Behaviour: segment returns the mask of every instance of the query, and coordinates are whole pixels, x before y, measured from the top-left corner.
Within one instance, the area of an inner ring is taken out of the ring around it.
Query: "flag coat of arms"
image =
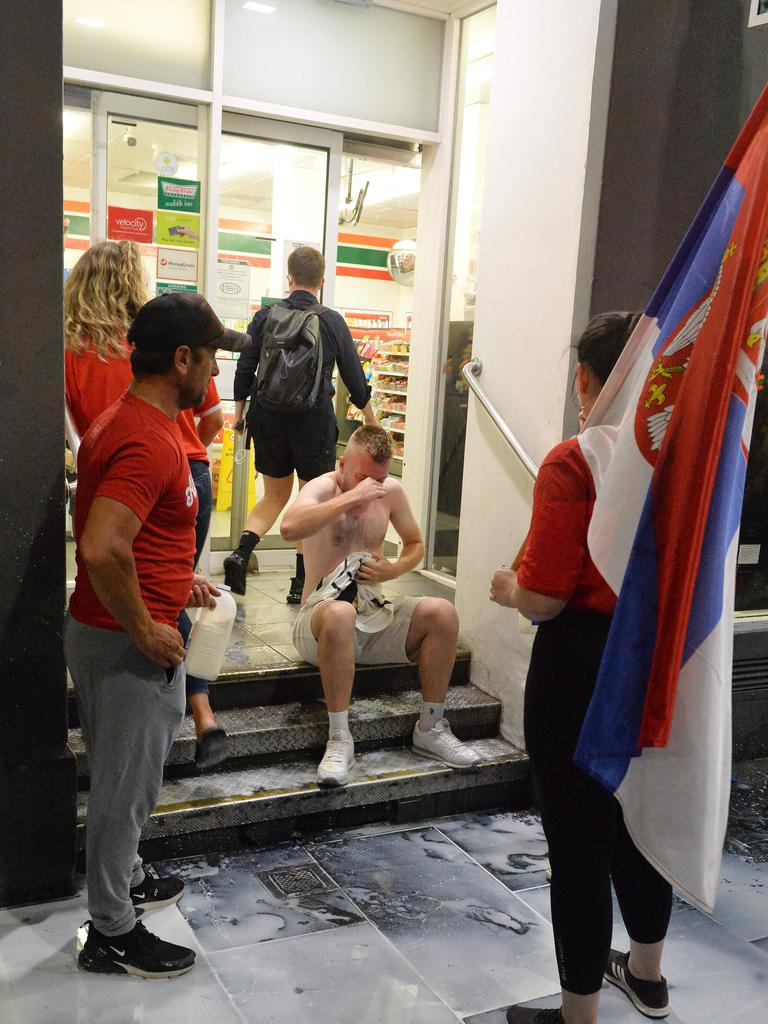
[[[591,558],[618,598],[595,689],[575,755],[576,763],[618,797],[632,839],[650,862],[689,900],[707,912],[713,911],[728,812],[731,763],[731,685],[734,593],[739,524],[756,392],[768,325],[768,93],[765,89],[591,412],[579,442],[594,479],[597,496],[588,536]]]

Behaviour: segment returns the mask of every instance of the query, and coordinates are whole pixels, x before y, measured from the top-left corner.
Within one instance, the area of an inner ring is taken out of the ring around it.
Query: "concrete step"
[[[156,809],[143,830],[140,852],[147,859],[230,849],[247,844],[281,839],[301,831],[389,820],[401,822],[492,807],[523,808],[531,802],[528,757],[497,737],[473,743],[484,761],[471,770],[454,770],[418,756],[406,748],[371,751],[358,755],[347,787],[329,790],[318,787],[315,780],[316,759],[165,781]],[[79,846],[84,849],[88,793],[79,794]]]
[[[246,761],[251,764],[321,756],[327,739],[328,718],[324,703],[317,701],[261,707],[249,707],[219,712],[217,722],[228,734],[229,758],[222,767],[242,767]],[[415,690],[352,700],[350,722],[358,750],[408,744],[421,707],[421,695]],[[497,734],[501,707],[499,701],[471,685],[450,688],[447,695],[446,709],[453,731],[462,739],[468,740],[492,736]],[[199,773],[194,765],[195,733],[193,720],[188,715],[182,726],[166,763],[166,778]],[[68,743],[76,756],[78,775],[85,786],[88,774],[87,756],[80,729],[70,729]]]
[[[217,680],[210,684],[211,704],[217,712],[229,709],[275,705],[323,698],[319,672],[315,667],[299,661],[290,659],[277,650],[266,647],[251,649],[238,643],[228,650],[224,670]],[[408,664],[374,666],[357,666],[353,693],[357,698],[417,690],[419,685],[417,666]],[[465,685],[469,682],[470,652],[459,648],[451,680],[451,686]],[[70,681],[68,685],[68,713],[70,728],[78,727],[79,721],[73,687]]]

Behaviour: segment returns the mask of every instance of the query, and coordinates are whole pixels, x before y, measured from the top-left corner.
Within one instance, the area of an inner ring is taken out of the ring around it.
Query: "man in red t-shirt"
[[[182,607],[213,605],[217,590],[202,577],[193,575],[197,497],[176,418],[180,410],[201,405],[213,371],[217,346],[239,351],[250,344],[248,336],[225,330],[208,303],[199,295],[178,293],[159,296],[141,308],[128,332],[134,381],[127,392],[95,420],[82,442],[78,458],[78,489],[75,511],[77,577],[65,628],[65,654],[75,687],[90,776],[86,855],[89,911],[92,917],[78,963],[83,970],[163,978],[186,972],[194,965],[195,952],[154,937],[135,916],[138,907],[145,912],[177,902],[184,887],[179,878],[159,878],[145,872],[137,851],[141,829],[157,803],[164,763],[185,711],[184,646],[176,625]]]

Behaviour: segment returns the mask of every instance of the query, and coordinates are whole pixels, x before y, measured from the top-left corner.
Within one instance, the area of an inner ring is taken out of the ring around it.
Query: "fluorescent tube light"
[[[254,2],[254,0],[248,0],[243,5],[243,9],[263,14],[270,14],[274,13],[276,9],[275,6],[258,2]]]
[[[100,19],[90,17],[80,16],[74,19],[77,24],[92,28],[103,28],[107,26],[107,22]]]

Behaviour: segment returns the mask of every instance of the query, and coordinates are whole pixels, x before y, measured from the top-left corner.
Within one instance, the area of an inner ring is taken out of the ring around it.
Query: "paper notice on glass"
[[[220,318],[237,319],[248,319],[250,312],[250,265],[247,261],[227,260],[218,260],[217,267],[216,289],[213,304],[216,313]]]

